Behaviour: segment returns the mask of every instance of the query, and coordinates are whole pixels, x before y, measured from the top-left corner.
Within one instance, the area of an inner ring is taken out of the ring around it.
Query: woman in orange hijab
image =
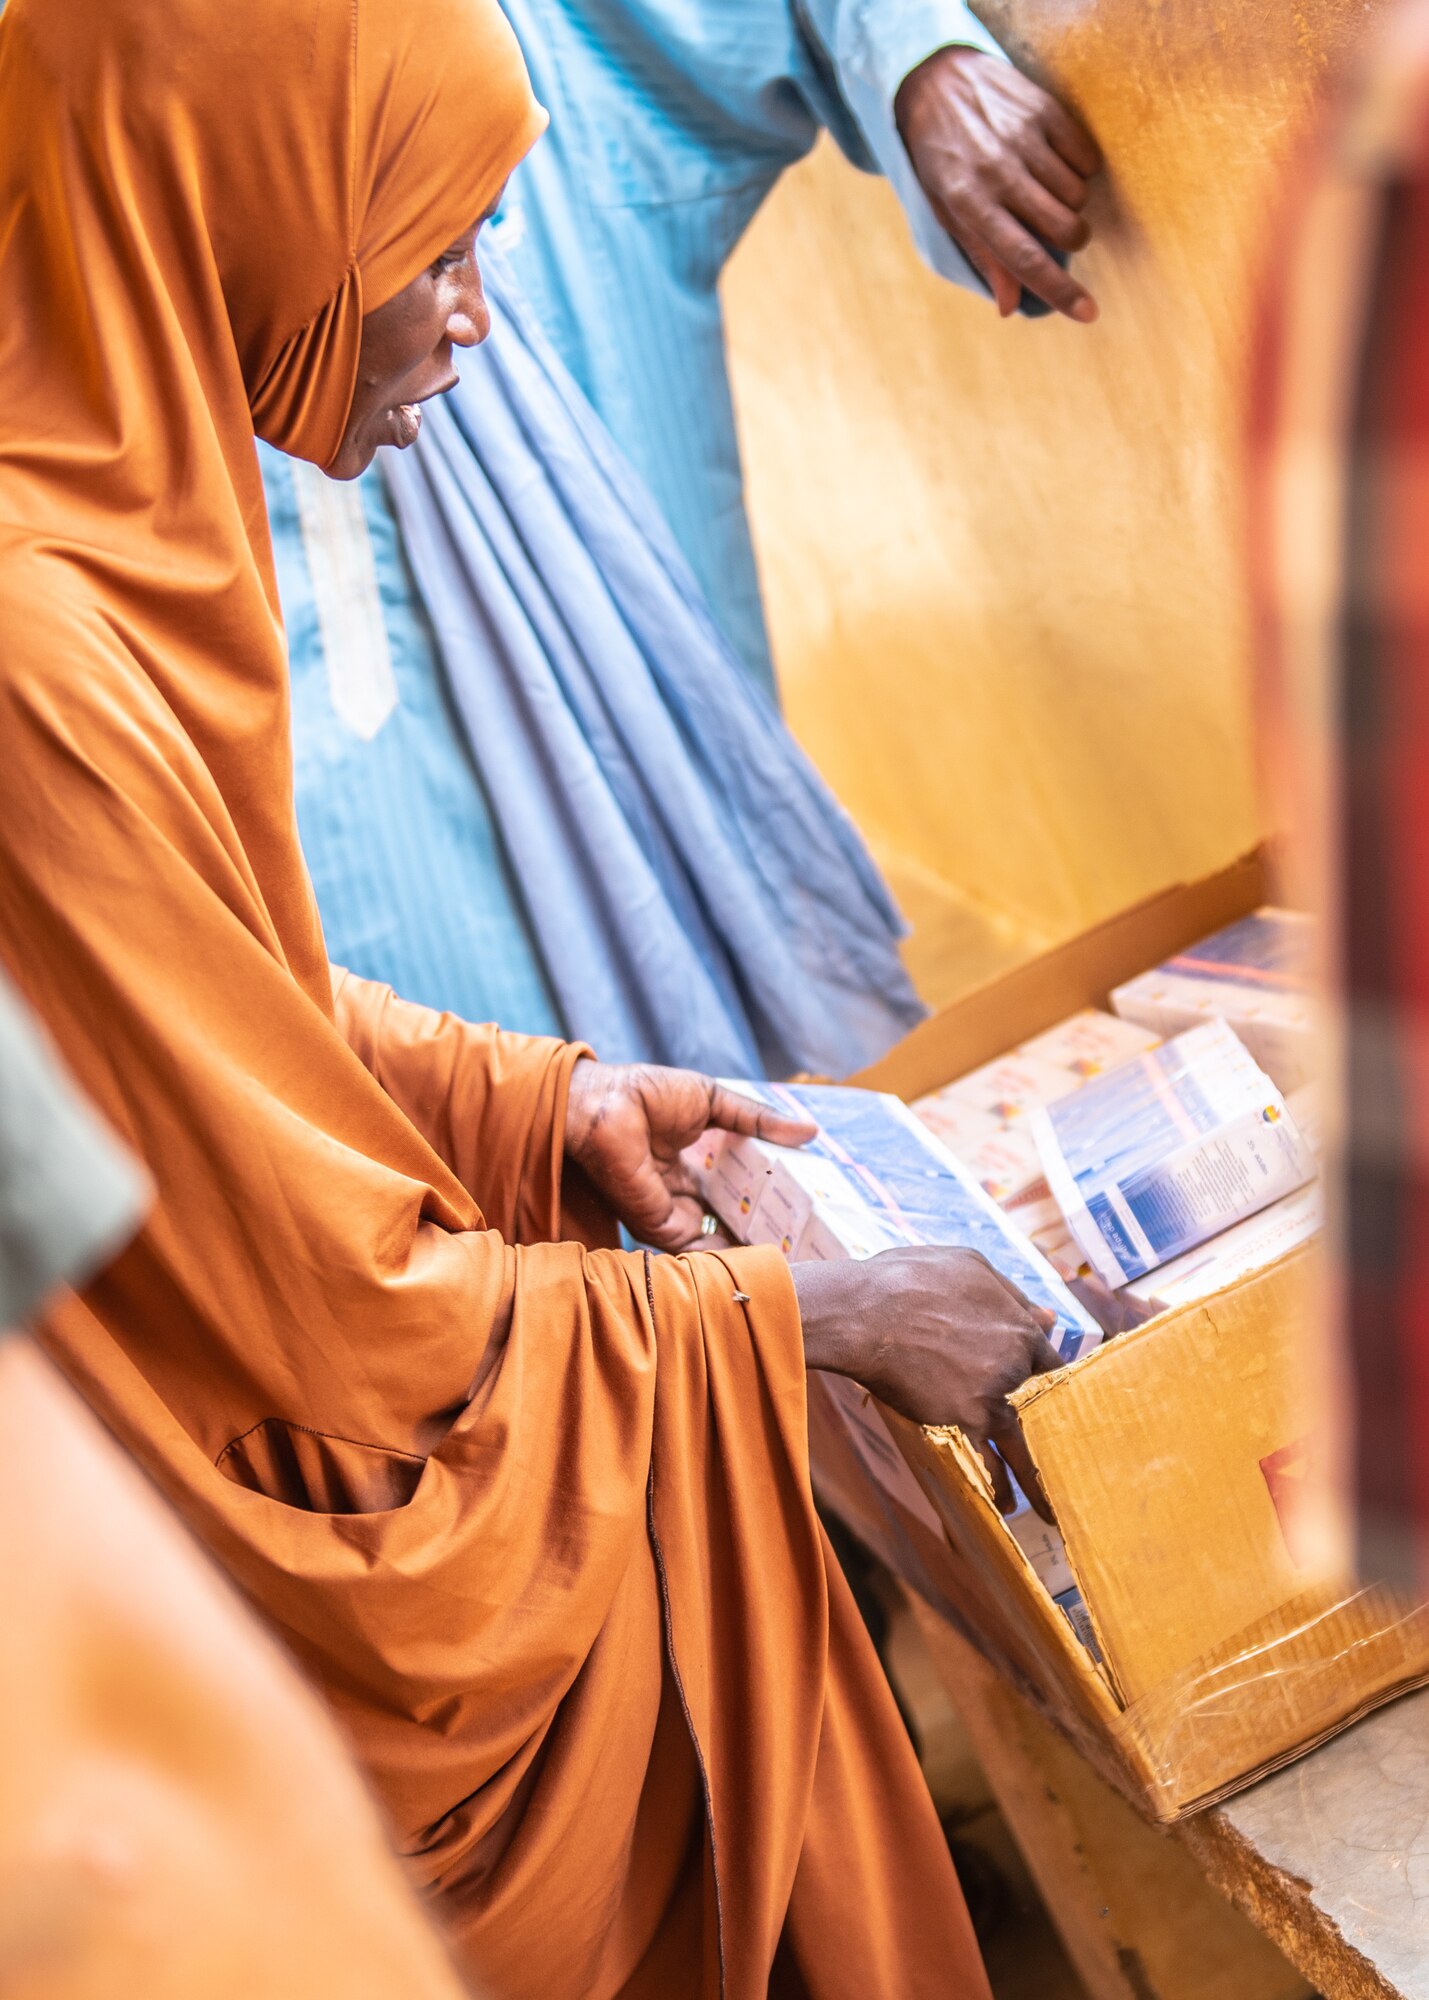
[[[693,1226],[675,1155],[708,1118],[750,1129],[753,1109],[680,1072],[609,1072],[580,1049],[467,1026],[330,971],[293,826],[284,650],[253,434],[341,475],[414,432],[417,399],[445,386],[452,349],[484,331],[473,229],[544,122],[493,0],[10,0],[0,42],[0,950],[87,1089],[152,1171],[160,1199],[144,1233],[103,1278],[47,1315],[46,1346],[309,1668],[349,1731],[418,1878],[433,1889],[465,1962],[503,1996],[987,1995],[986,1985],[930,1803],[811,1506],[805,1430],[805,1359],[861,1374],[916,1414],[989,1428],[1011,1383],[1052,1357],[1032,1312],[974,1260],[937,1252],[811,1270],[800,1294],[771,1250],[652,1258],[621,1252],[598,1192],[650,1238],[673,1245]]]

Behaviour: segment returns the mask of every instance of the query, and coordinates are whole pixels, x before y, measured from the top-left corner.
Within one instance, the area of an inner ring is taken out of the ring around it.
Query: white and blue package
[[[1054,1593],[1054,1600],[1070,1625],[1077,1639],[1096,1661],[1100,1662],[1103,1657],[1090,1617],[1079,1589],[1074,1585],[1059,1593]]]
[[[1216,1017],[1227,1022],[1259,1065],[1283,1092],[1295,1091],[1314,1078],[1318,1049],[1314,975],[1317,934],[1315,919],[1303,913],[1265,906],[1117,988],[1110,998],[1117,1014],[1169,1038]]]
[[[1101,1330],[1049,1264],[947,1149],[894,1097],[843,1086],[794,1086],[732,1081],[729,1087],[780,1109],[794,1109],[818,1121],[819,1134],[806,1148],[791,1149],[713,1131],[688,1155],[706,1202],[740,1241],[777,1245],[791,1261],[866,1256],[899,1244],[955,1246],[979,1251],[1034,1302],[1055,1312],[1058,1321],[1049,1338],[1068,1363],[1100,1343]]]
[[[1035,1115],[1033,1127],[1049,1183],[1078,1242],[1099,1277],[1114,1289],[1184,1253],[1313,1179],[1315,1160],[1277,1088],[1226,1024],[1217,1020],[1198,1027],[1087,1084],[1081,1091]]]

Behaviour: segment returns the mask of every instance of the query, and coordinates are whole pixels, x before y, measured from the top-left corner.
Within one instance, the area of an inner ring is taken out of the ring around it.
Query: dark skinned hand
[[[565,1155],[580,1167],[611,1211],[639,1240],[661,1250],[679,1250],[697,1242],[705,1209],[680,1153],[712,1126],[786,1145],[806,1144],[818,1128],[810,1121],[780,1115],[702,1075],[678,1069],[645,1064],[611,1065],[582,1059],[572,1071],[565,1134]]]
[[[793,1269],[809,1366],[848,1375],[915,1423],[958,1426],[983,1453],[1000,1507],[1008,1511],[1013,1501],[999,1453],[1039,1510],[1051,1518],[1034,1467],[1006,1397],[1028,1377],[1063,1365],[1047,1337],[1056,1315],[1034,1305],[977,1252],[953,1248],[913,1247],[888,1250],[864,1261],[798,1264]]]
[[[1085,247],[1092,233],[1082,215],[1090,180],[1102,163],[1097,145],[1075,117],[1012,64],[975,49],[952,46],[929,56],[902,81],[895,102],[895,118],[915,171],[939,221],[985,279],[1003,318],[1018,309],[1022,286],[1069,318],[1088,324],[1099,316],[1094,298],[1046,251],[1045,243],[1069,254]]]

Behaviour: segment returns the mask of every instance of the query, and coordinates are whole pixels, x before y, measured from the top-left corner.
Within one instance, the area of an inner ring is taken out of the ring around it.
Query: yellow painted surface
[[[1104,310],[1091,330],[1056,320],[999,322],[988,303],[939,282],[915,258],[890,191],[850,169],[828,145],[786,179],[735,258],[726,283],[732,353],[751,504],[784,699],[794,728],[873,842],[918,925],[909,961],[935,1001],[1162,885],[1218,867],[1261,835],[1248,721],[1250,644],[1240,472],[1246,383],[1257,288],[1288,160],[1383,7],[1370,0],[987,0],[987,21],[1034,72],[1082,112],[1110,163],[1091,212],[1097,240],[1078,266]]]

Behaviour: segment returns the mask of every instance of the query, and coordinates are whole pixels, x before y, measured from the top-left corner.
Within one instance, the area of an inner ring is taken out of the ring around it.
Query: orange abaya
[[[160,1198],[141,1239],[100,1283],[47,1321],[48,1348],[293,1648],[342,1719],[417,1875],[435,1895],[466,1962],[501,1996],[762,1996],[985,2000],[987,1989],[931,1804],[815,1517],[809,1489],[800,1324],[787,1270],[771,1251],[645,1260],[562,1214],[562,1130],[574,1049],[439,1017],[329,969],[294,830],[284,650],[253,433],[322,466],[333,460],[351,402],[361,316],[394,295],[476,220],[542,126],[513,40],[492,0],[11,0],[0,20],[0,951],[86,1087],[152,1172]]]

